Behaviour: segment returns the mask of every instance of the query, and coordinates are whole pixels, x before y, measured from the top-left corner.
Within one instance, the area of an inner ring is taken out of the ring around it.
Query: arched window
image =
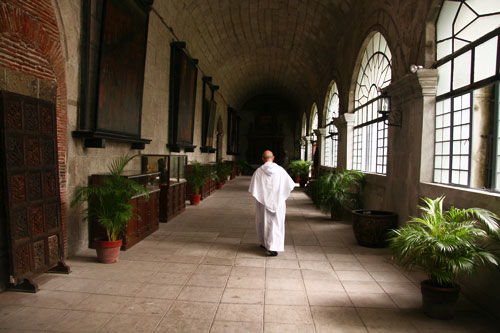
[[[307,134],[307,118],[305,113],[303,113],[301,125],[301,134],[300,143],[301,141],[300,150],[300,154],[301,152],[300,158],[303,160],[305,160],[306,156],[306,145],[304,141],[303,143],[303,139]]]
[[[354,91],[355,122],[353,144],[353,168],[357,170],[382,174],[386,174],[387,162],[387,145],[388,129],[382,117],[378,112],[378,107],[377,103],[380,90],[390,84],[392,76],[391,62],[392,56],[387,42],[380,32],[376,32],[367,43],[365,48],[362,52],[362,57]]]
[[[499,45],[500,31],[500,0],[484,0],[480,1],[468,0],[456,1],[444,1],[436,25],[438,82],[436,104],[434,160],[434,182],[448,184],[500,190],[500,145],[498,106],[500,67],[499,61],[500,57]]]
[[[307,153],[307,160],[312,162],[314,158],[314,154],[316,153],[317,142],[317,138],[315,132],[314,134],[314,130],[318,129],[318,112],[316,104],[314,103],[311,110],[311,121],[309,129],[309,133],[310,141],[308,142]]]
[[[324,166],[337,167],[338,145],[338,132],[336,127],[333,123],[333,118],[337,118],[339,115],[339,95],[337,86],[335,82],[332,82],[331,86],[328,92],[326,102],[326,129],[324,159]]]

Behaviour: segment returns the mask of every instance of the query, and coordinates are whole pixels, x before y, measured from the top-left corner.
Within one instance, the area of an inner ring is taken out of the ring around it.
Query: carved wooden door
[[[57,266],[68,270],[63,261],[63,237],[61,221],[58,172],[56,120],[55,106],[51,103],[20,95],[1,91],[0,96],[1,141],[3,149],[1,159],[4,205],[4,217],[7,222],[7,230],[10,264],[10,283],[14,286],[23,286],[33,291],[37,291],[37,285],[31,280],[34,276]]]

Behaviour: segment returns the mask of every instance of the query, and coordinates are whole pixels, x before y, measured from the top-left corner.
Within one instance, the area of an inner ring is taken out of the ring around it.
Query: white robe
[[[267,162],[257,169],[254,173],[251,180],[249,191],[256,200],[256,225],[257,235],[261,244],[271,251],[284,251],[285,229],[286,201],[295,185],[293,181],[285,170],[280,166],[272,162]]]

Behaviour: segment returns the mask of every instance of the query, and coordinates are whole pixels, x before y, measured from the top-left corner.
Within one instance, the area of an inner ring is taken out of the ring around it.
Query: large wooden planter
[[[173,183],[169,185],[163,183],[160,187],[160,214],[159,218],[160,222],[166,222],[184,211],[186,206],[185,202],[186,194],[186,181],[182,181],[177,183]]]
[[[397,227],[397,214],[392,212],[375,210],[354,210],[352,213],[353,228],[356,239],[359,244],[363,246],[375,248],[384,247],[386,246],[387,235],[388,231]]]

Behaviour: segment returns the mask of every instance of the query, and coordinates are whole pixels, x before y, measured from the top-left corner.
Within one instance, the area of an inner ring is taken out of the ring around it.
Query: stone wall
[[[168,139],[169,91],[170,59],[170,42],[177,40],[164,18],[161,11],[155,8],[162,2],[156,0],[149,22],[143,97],[141,137],[152,140],[144,150],[131,150],[129,144],[107,141],[105,149],[85,148],[81,140],[71,138],[71,132],[77,129],[80,82],[80,63],[81,9],[78,1],[67,1],[59,0],[55,2],[59,14],[59,24],[62,28],[61,35],[61,40],[66,49],[66,59],[68,94],[68,161],[67,190],[70,198],[76,187],[87,184],[89,175],[106,172],[109,164],[114,158],[127,154],[170,154],[166,146]],[[82,220],[82,206],[69,210],[68,221],[69,255],[73,254],[88,245],[87,223]],[[202,71],[203,59],[200,59],[200,65],[197,85],[194,141],[194,145],[200,146],[201,142],[202,88],[202,75],[211,75]],[[221,94],[217,93],[215,97],[217,104],[217,119],[219,115],[223,121],[223,159],[233,159],[225,155],[227,124],[227,106]],[[189,162],[196,160],[203,163],[215,161],[215,154],[201,153],[197,147],[194,153],[187,153]],[[140,159],[135,159],[127,166],[128,170],[140,170]],[[188,53],[191,47],[188,39],[187,44]]]

